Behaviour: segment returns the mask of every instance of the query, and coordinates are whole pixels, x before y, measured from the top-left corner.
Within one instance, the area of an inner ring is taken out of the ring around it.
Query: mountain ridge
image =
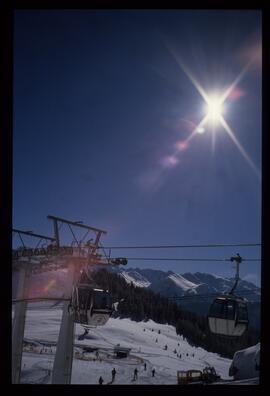
[[[234,278],[228,278],[212,274],[199,272],[179,274],[172,271],[165,271],[149,269],[131,268],[127,269],[123,268],[115,267],[110,269],[113,273],[114,271],[126,279],[128,278],[128,283],[132,282],[136,287],[147,287],[152,290],[168,297],[172,296],[183,297],[191,294],[196,295],[225,293],[230,291],[234,284]],[[238,284],[236,294],[243,295],[249,302],[260,302],[260,288],[250,282],[241,279]]]
[[[215,296],[226,293],[231,290],[235,282],[234,278],[227,278],[213,274],[197,272],[193,273],[176,274],[172,271],[165,271],[149,269],[113,267],[109,270],[115,273],[126,279],[129,273],[129,282],[138,287],[146,287],[151,290],[178,303],[184,309],[197,314],[205,316],[208,314],[209,308]],[[246,299],[249,314],[250,326],[256,329],[260,329],[260,297],[261,295],[260,288],[250,282],[244,280],[240,280],[237,287],[235,294]]]

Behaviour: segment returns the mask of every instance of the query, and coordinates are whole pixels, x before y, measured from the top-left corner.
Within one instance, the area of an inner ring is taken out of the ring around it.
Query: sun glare
[[[224,104],[227,98],[231,96],[231,95],[237,87],[239,82],[247,72],[255,59],[251,59],[245,66],[226,90],[221,94],[214,93],[208,94],[186,66],[184,64],[175,51],[171,48],[168,49],[181,68],[185,73],[204,100],[206,104],[205,115],[186,140],[186,142],[190,141],[197,133],[202,134],[207,130],[207,124],[212,124],[212,142],[215,143],[215,135],[216,125],[219,124],[226,132],[230,137],[240,152],[247,162],[256,173],[259,178],[261,178],[261,174],[245,150],[237,139],[233,131],[226,122],[224,118]]]
[[[213,96],[209,96],[207,102],[207,118],[211,123],[215,124],[221,120],[223,112],[223,108],[222,104],[223,104],[222,98],[220,98],[216,95],[211,95]]]

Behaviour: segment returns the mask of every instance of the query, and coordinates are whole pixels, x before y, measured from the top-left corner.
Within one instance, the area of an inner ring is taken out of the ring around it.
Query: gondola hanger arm
[[[238,252],[236,256],[232,256],[230,260],[233,262],[234,260],[236,263],[236,269],[235,282],[229,294],[233,294],[233,293],[237,286],[240,278],[239,275],[239,268],[240,264],[242,261],[242,257],[241,257]]]

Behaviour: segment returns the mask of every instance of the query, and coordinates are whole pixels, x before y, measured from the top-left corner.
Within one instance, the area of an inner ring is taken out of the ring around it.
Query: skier
[[[144,369],[146,372],[146,363],[144,363]]]
[[[90,331],[85,328],[84,329],[84,333],[78,336],[78,340],[83,340],[84,339],[86,335],[88,335],[89,332]]]
[[[115,378],[116,372],[115,367],[114,369],[113,367],[112,374],[112,381],[113,383]]]
[[[155,369],[153,367],[152,372],[152,377],[156,376],[155,375]]]
[[[134,370],[134,376],[133,380],[135,381],[138,377],[138,371],[136,367]]]
[[[182,355],[180,354],[179,358],[180,356],[180,360]]]
[[[102,385],[104,380],[103,380],[102,376],[100,376],[99,381],[99,385]]]

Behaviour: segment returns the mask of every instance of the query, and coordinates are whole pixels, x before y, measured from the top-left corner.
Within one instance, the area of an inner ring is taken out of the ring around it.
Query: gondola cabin
[[[87,284],[80,284],[73,288],[71,306],[72,304],[72,310],[74,314],[74,322],[80,324],[85,327],[94,327],[104,325],[109,319],[113,311],[112,299],[108,291],[102,289],[94,288]]]
[[[209,311],[208,318],[208,323],[210,331],[214,334],[229,337],[238,337],[242,336],[247,329],[248,325],[248,316],[247,305],[245,301],[241,298],[230,295],[224,295],[215,299],[212,304]]]

